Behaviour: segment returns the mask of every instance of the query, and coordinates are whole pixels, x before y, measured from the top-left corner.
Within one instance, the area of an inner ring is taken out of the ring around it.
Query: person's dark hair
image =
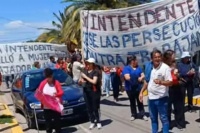
[[[128,65],[132,62],[130,61],[134,61],[138,58],[134,55],[131,55],[127,57],[127,61],[126,65]]]
[[[53,70],[49,68],[46,68],[44,71],[45,78],[48,78],[52,76],[53,74]]]
[[[63,60],[63,57],[60,57],[57,59],[62,60]]]
[[[100,65],[96,65],[96,68],[99,70],[101,70],[101,66]]]
[[[54,56],[50,56],[50,60],[54,59]]]
[[[159,50],[156,49],[152,51],[151,54],[151,60],[153,58],[154,54],[159,53],[162,57],[162,52]]]
[[[35,61],[33,66],[36,67],[40,64],[37,60],[36,63]]]
[[[59,62],[63,60],[63,59],[64,58],[60,57],[57,59],[57,63],[61,63]]]
[[[163,57],[163,62],[165,62],[170,59],[171,59],[172,55],[176,53],[172,50],[168,50],[164,52]]]

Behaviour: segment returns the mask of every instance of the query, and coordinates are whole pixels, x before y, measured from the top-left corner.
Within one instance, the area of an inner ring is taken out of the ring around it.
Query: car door
[[[22,98],[22,76],[23,75],[20,74],[16,75],[16,76],[12,86],[12,98],[16,108],[21,109],[23,109],[23,104],[24,106]]]

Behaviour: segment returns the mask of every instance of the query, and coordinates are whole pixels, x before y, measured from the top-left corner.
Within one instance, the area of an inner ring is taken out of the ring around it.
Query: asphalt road
[[[113,101],[113,97],[111,96],[108,98],[104,96],[101,101],[101,113],[102,129],[98,130],[97,128],[90,130],[88,128],[90,124],[89,122],[84,120],[78,119],[64,123],[62,124],[64,125],[63,129],[63,133],[151,133],[151,123],[149,119],[149,121],[145,121],[141,119],[136,119],[136,120],[132,122],[128,119],[130,119],[130,111],[129,102],[126,93],[122,93],[119,98],[121,100],[117,103]],[[185,130],[183,131],[178,130],[177,128],[172,128],[174,129],[170,132],[173,133],[199,133],[200,129],[199,125],[200,119],[199,115],[199,111],[197,110],[196,112],[190,113],[186,112],[186,116],[187,126]],[[38,133],[37,130],[32,129],[28,129],[24,116],[18,113],[14,113],[15,116],[25,133]],[[8,90],[3,87],[2,86],[1,90],[5,91],[4,100],[8,105],[10,109],[14,112],[13,104],[12,100],[10,96],[10,92],[9,88]],[[148,109],[146,104],[147,102],[147,98],[145,98],[145,111],[148,112]],[[40,133],[45,133],[45,132],[44,128],[40,130]],[[160,125],[160,131],[161,129],[161,123]]]

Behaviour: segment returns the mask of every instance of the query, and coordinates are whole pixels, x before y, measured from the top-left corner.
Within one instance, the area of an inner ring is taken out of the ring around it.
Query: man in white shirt
[[[158,50],[154,50],[151,54],[151,56],[153,64],[153,68],[151,72],[150,81],[149,81],[147,89],[148,89],[149,107],[150,116],[152,124],[152,133],[158,133],[158,112],[160,117],[163,127],[163,133],[169,133],[169,125],[167,107],[168,109],[168,92],[169,86],[171,86],[173,84],[171,74],[171,70],[169,66],[162,62],[162,53]],[[145,89],[146,84],[142,89],[140,95],[140,101],[142,101],[142,94]]]
[[[81,75],[81,71],[84,67],[83,63],[82,65],[81,62],[81,56],[77,55],[76,56],[76,60],[73,64],[72,71],[73,75],[73,79],[75,83],[78,83],[79,79]]]

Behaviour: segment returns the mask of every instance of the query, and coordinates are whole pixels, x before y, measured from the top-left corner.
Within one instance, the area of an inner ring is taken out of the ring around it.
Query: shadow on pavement
[[[186,125],[191,124],[187,121],[185,121],[185,123]]]
[[[123,97],[122,98],[118,98],[119,101],[125,101],[129,100],[129,98]]]
[[[113,121],[110,119],[105,119],[107,120],[103,120],[101,121],[102,125],[102,126],[106,126],[112,123]]]
[[[195,112],[200,111],[200,107],[198,106],[193,106],[191,114],[193,112]],[[185,112],[188,112],[189,110],[188,106],[185,106]]]
[[[74,127],[69,127],[65,128],[62,128],[62,132],[60,133],[69,133],[76,132],[78,129]]]
[[[200,111],[200,107],[198,106],[194,106],[193,109],[195,111]]]
[[[101,104],[112,106],[126,106],[126,107],[131,105],[122,104],[112,101],[105,99],[104,98],[101,102]]]
[[[175,120],[172,120],[170,126],[171,124],[170,129],[174,129],[172,128],[177,127],[177,124]],[[185,121],[185,125],[191,124],[187,121]]]
[[[39,125],[39,131],[45,131],[45,129],[46,129],[44,125]],[[29,128],[25,128],[24,130],[23,128],[23,132],[25,132],[31,130],[33,130]],[[33,129],[35,130],[37,130],[37,128]]]
[[[23,132],[25,132],[31,129],[28,128],[25,128],[24,130],[23,128]]]
[[[200,117],[199,119],[195,120],[196,122],[200,123]]]
[[[136,118],[136,119],[140,119],[143,120],[143,115],[141,113],[137,113]],[[145,112],[144,115],[145,116],[149,118],[150,118],[149,113],[147,112]]]
[[[63,131],[61,132],[65,133],[69,133],[77,131],[79,129],[73,128],[75,127],[71,127],[69,126],[74,126],[80,124],[82,124],[88,122],[89,119],[87,115],[83,117],[79,117],[72,120],[62,121],[62,126],[61,124]],[[39,126],[39,130],[41,131],[45,131],[46,128],[44,124],[40,124]],[[25,132],[31,130],[30,128],[26,128],[22,130]],[[18,113],[22,115],[24,117],[23,111],[22,113],[19,109],[18,111],[19,111]],[[20,123],[19,121],[19,124],[28,124],[26,123]]]
[[[85,123],[89,121],[89,118],[87,114],[84,115],[86,116],[81,116],[70,120],[64,121],[63,120],[62,127],[66,127],[73,126]]]
[[[45,125],[39,125],[39,130],[41,131],[45,131],[46,128]],[[28,128],[23,129],[24,133],[25,132],[33,129],[26,127]],[[33,128],[36,130],[37,130],[37,128]]]
[[[163,133],[163,131],[159,131],[161,132],[157,132],[159,133]],[[170,131],[169,131],[169,133],[175,133]]]
[[[13,104],[7,104],[7,106],[13,106]]]
[[[106,97],[106,94],[101,94],[102,97]],[[113,94],[110,94],[109,97],[113,97]]]
[[[102,97],[105,97],[106,95],[105,91],[104,93],[101,94]],[[110,94],[109,97],[112,97],[113,95],[114,94]],[[123,94],[119,93],[119,97],[120,96]]]
[[[83,123],[79,121],[80,122],[71,122],[67,121],[63,123],[62,124],[62,133],[69,133],[76,132],[78,129],[75,127],[69,127],[77,124],[79,124]],[[39,130],[41,131],[45,131],[46,129],[45,125],[39,125]],[[26,128],[22,130],[25,132],[31,130],[30,128]],[[36,128],[35,130],[37,130]],[[54,127],[53,128],[54,130]]]

